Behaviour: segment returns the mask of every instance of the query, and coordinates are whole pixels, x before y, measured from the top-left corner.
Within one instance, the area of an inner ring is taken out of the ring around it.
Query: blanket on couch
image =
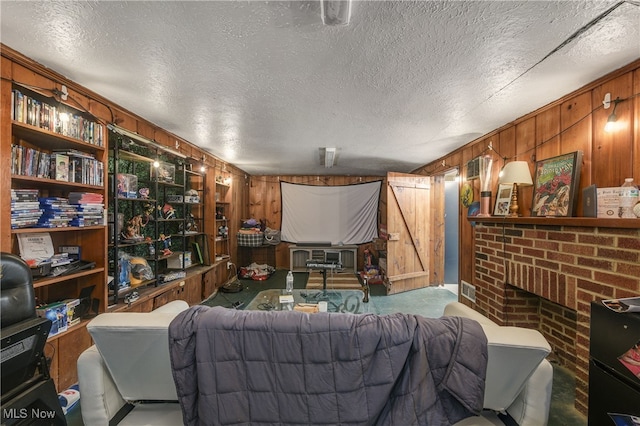
[[[308,314],[294,311],[284,312],[241,311],[199,305],[182,312],[169,325],[169,342],[172,370],[185,425],[254,425],[291,424],[362,425],[449,425],[482,411],[487,357],[487,340],[479,324],[467,318],[451,317],[432,319],[406,314],[379,315],[371,314],[358,315],[335,313]]]

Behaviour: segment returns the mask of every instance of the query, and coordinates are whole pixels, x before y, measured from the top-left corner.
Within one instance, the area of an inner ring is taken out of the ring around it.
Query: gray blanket
[[[400,425],[448,425],[480,412],[482,408],[487,357],[486,337],[478,323],[467,318],[449,317],[432,319],[406,314],[380,315],[369,314],[359,315],[335,313],[307,314],[293,311],[287,312],[239,311],[218,307],[194,306],[178,315],[171,324],[169,330],[171,365],[185,425]]]

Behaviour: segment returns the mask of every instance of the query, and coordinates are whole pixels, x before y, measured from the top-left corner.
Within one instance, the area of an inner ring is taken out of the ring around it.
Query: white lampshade
[[[499,176],[499,183],[515,183],[521,186],[529,186],[533,185],[532,179],[528,164],[526,161],[513,161],[506,164]]]

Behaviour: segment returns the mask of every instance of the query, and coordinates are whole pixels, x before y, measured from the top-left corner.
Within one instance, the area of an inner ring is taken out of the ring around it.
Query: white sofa
[[[86,325],[96,344],[85,351],[78,359],[78,370],[81,398],[81,408],[84,424],[94,426],[113,424],[128,425],[177,425],[182,423],[182,416],[171,371],[168,347],[168,325],[177,314],[189,307],[185,302],[175,301],[149,313],[115,313],[101,314]],[[521,426],[546,425],[551,397],[552,368],[545,358],[550,351],[549,345],[538,331],[515,327],[501,327],[461,303],[455,302],[446,306],[444,315],[468,317],[479,321],[488,338],[488,362],[483,415],[466,419],[455,426],[484,425],[503,425],[496,413],[507,413]]]

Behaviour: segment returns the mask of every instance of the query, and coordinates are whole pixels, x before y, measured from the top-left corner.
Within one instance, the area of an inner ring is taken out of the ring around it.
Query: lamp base
[[[512,195],[510,204],[509,209],[509,217],[519,217],[518,210],[519,210],[518,199],[518,186],[515,182],[513,185]]]

